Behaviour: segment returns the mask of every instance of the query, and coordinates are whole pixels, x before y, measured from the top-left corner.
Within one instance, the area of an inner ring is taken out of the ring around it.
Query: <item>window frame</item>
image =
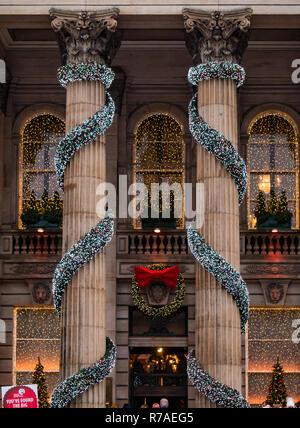
[[[18,341],[17,334],[17,310],[50,310],[55,312],[55,308],[50,305],[21,305],[13,307],[13,328],[12,359],[12,384],[16,386],[17,373],[33,373],[34,369],[31,371],[21,371],[17,370],[17,339]],[[55,373],[60,374],[60,367],[58,371],[54,370],[48,370],[44,369],[44,372],[47,376],[47,373]],[[49,339],[54,340],[61,342],[61,338],[57,339]],[[50,340],[48,339],[40,339],[43,340]],[[60,360],[59,363],[60,366]],[[27,339],[30,340],[32,339]]]
[[[18,155],[18,166],[17,170],[18,172],[17,201],[17,228],[23,230],[24,228],[22,224],[21,217],[23,205],[23,176],[24,172],[23,163],[23,136],[26,126],[33,120],[40,116],[51,115],[58,119],[64,123],[66,130],[66,126],[65,117],[59,112],[54,110],[48,109],[50,110],[38,110],[33,114],[32,114],[25,119],[20,127],[19,132]]]
[[[295,221],[296,225],[290,229],[295,230],[299,229],[300,224],[299,201],[299,129],[294,119],[288,114],[280,110],[274,109],[268,109],[270,110],[265,110],[255,115],[251,120],[248,126],[247,131],[247,173],[248,177],[247,200],[247,222],[248,230],[259,230],[256,228],[251,227],[251,215],[253,214],[251,211],[251,181],[250,158],[250,144],[249,140],[251,135],[251,130],[254,124],[260,119],[267,116],[272,115],[276,115],[281,117],[285,120],[290,123],[294,130],[295,136],[296,154],[295,165],[295,196],[296,194],[295,203]],[[270,171],[265,171],[260,174],[270,174]]]
[[[268,339],[249,339],[249,325],[248,323],[246,332],[245,349],[246,364],[245,368],[246,378],[246,396],[249,400],[249,375],[254,374],[266,374],[270,375],[271,380],[272,368],[268,371],[249,370],[249,341],[257,341],[263,342]],[[268,305],[250,305],[250,311],[259,311],[263,310],[268,311],[300,311],[300,306],[296,305],[285,305],[287,306],[282,305],[278,306]],[[300,377],[300,371],[295,371],[285,370],[283,361],[279,361],[283,364],[283,369],[287,375],[294,374]],[[291,339],[275,339],[276,341],[280,342],[280,340],[286,342],[293,340]],[[259,403],[252,403],[253,407],[261,404]],[[274,355],[274,364],[276,361],[276,355]],[[265,392],[267,398],[267,389]],[[270,341],[275,341],[271,338]]]
[[[159,172],[167,172],[178,173],[182,174],[181,184],[182,188],[182,226],[180,227],[176,226],[176,230],[181,230],[185,228],[184,202],[184,188],[185,178],[186,170],[185,172],[186,164],[185,144],[184,135],[184,126],[178,118],[171,114],[161,111],[153,111],[142,118],[137,122],[134,129],[133,156],[133,185],[135,186],[137,182],[136,178],[138,173],[136,166],[137,152],[137,143],[136,138],[138,130],[141,125],[145,120],[149,119],[153,116],[159,115],[168,117],[175,121],[179,126],[181,130],[182,157],[182,168],[177,170],[163,169]],[[140,217],[134,218],[132,220],[133,229],[142,230],[142,227]],[[154,168],[152,171],[155,172]],[[134,211],[135,213],[135,206]]]

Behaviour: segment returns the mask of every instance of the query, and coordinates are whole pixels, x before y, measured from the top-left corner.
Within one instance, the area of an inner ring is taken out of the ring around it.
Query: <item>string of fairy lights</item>
[[[272,376],[272,367],[278,358],[282,365],[285,372],[285,377],[284,381],[287,387],[288,396],[293,397],[296,402],[300,400],[300,392],[299,388],[300,376],[300,330],[297,328],[300,317],[300,309],[296,307],[252,307],[250,314],[248,328],[248,399],[251,404],[256,405],[263,403],[266,399],[269,384]]]
[[[108,212],[105,218],[94,227],[65,254],[55,270],[53,281],[53,288],[54,304],[59,314],[61,310],[61,301],[66,287],[70,282],[77,271],[94,258],[112,239],[114,223],[112,214]],[[96,140],[111,124],[114,118],[115,106],[110,94],[106,91],[106,103],[98,112],[69,132],[65,138],[59,143],[55,157],[55,164],[59,186],[63,190],[65,169],[76,152],[84,145]],[[92,386],[104,380],[109,374],[115,365],[116,359],[116,347],[108,337],[106,343],[106,353],[99,361],[71,376],[66,379],[54,389],[51,401],[51,408],[62,408],[68,406],[72,400]],[[107,90],[114,79],[114,74],[110,68],[95,62],[69,64],[58,69],[58,78],[62,86],[66,87],[71,82],[86,80],[92,81],[99,80]]]
[[[212,128],[199,116],[197,104],[197,93],[189,104],[189,118],[190,130],[196,142],[203,147],[220,161],[231,175],[236,184],[240,203],[243,199],[247,188],[247,171],[245,163],[234,148],[231,142],[216,130]],[[192,254],[205,270],[212,274],[234,299],[240,311],[241,321],[241,331],[245,333],[245,326],[247,322],[249,313],[249,294],[245,283],[240,274],[209,246],[196,230],[189,228],[188,233],[188,241]],[[226,408],[246,408],[250,407],[248,403],[237,390],[222,384],[211,376],[203,368],[192,350],[189,354],[187,360],[187,370],[190,381],[200,393],[218,406],[222,406]],[[245,78],[245,71],[241,66],[231,63],[221,63],[212,62],[205,64],[201,64],[190,69],[188,76],[189,82],[196,86],[201,81],[211,79],[232,79],[238,87],[242,85]]]
[[[21,139],[19,163],[20,170],[19,181],[19,214],[21,215],[26,209],[31,193],[34,192],[37,200],[37,204],[41,202],[42,195],[47,190],[49,197],[53,197],[54,193],[59,191],[59,187],[57,183],[54,162],[54,157],[58,142],[64,135],[65,131],[65,124],[61,119],[52,114],[43,112],[27,121],[21,134]],[[19,227],[23,226],[19,220]]]
[[[139,124],[135,133],[135,161],[134,166],[136,181],[140,183],[144,183],[148,190],[149,196],[142,205],[145,211],[150,213],[151,197],[151,183],[166,183],[170,185],[178,183],[183,187],[184,179],[184,151],[182,127],[174,118],[167,114],[160,113],[151,115],[145,119]],[[183,217],[176,219],[176,227],[183,227]],[[143,221],[137,220],[136,226]]]
[[[250,177],[248,195],[248,218],[250,228],[254,228],[258,226],[255,211],[256,203],[258,198],[259,192],[263,192],[267,203],[269,202],[271,191],[275,192],[278,199],[282,191],[286,191],[288,202],[288,208],[292,215],[291,227],[299,227],[299,214],[298,210],[299,192],[299,173],[298,142],[297,127],[291,118],[285,113],[274,111],[267,111],[260,114],[253,119],[248,129],[249,137],[249,141],[247,146],[248,154],[248,168]]]

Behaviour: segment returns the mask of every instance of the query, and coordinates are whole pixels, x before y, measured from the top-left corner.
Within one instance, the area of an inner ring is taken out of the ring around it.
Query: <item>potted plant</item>
[[[39,212],[39,202],[37,199],[34,191],[32,191],[28,202],[27,202],[21,215],[21,219],[23,226],[27,227],[28,228],[33,225],[37,223],[40,219],[41,216]]]
[[[48,192],[45,190],[40,201],[37,199],[34,191],[31,192],[30,198],[26,205],[22,214],[21,215],[21,219],[24,226],[28,229],[37,229],[41,228],[52,229],[57,229],[61,226],[62,218],[62,201],[57,191],[54,193],[53,198],[49,198]]]
[[[148,203],[145,209],[148,213],[148,218],[141,218],[142,225],[142,229],[151,229],[160,228],[167,229],[176,229],[176,219],[174,216],[174,195],[172,191],[170,193],[170,218],[162,218],[162,194],[160,190],[159,195],[159,218],[151,218],[151,203],[150,194],[148,199]]]

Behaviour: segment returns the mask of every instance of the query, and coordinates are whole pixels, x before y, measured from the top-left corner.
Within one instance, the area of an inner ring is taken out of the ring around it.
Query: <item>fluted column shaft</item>
[[[196,356],[203,368],[215,379],[241,392],[242,380],[241,341],[241,324],[239,310],[232,296],[216,280],[214,276],[207,272],[197,262],[196,267],[196,317],[195,334]],[[197,151],[197,181],[204,183],[205,201],[203,227],[198,231],[209,245],[237,270],[239,270],[239,217],[238,194],[233,178],[221,163],[199,144]],[[194,65],[209,63],[240,63],[248,42],[252,8],[227,11],[210,11],[183,9],[184,24],[186,32],[186,45],[193,58]],[[237,91],[233,79],[221,79],[201,80],[198,86],[198,105],[199,115],[213,128],[228,139],[237,151],[238,145],[237,116]],[[196,406],[205,408],[216,407],[213,403],[196,392]]]
[[[217,380],[241,391],[241,338],[239,310],[231,295],[221,286],[211,274],[207,272],[197,262],[196,283],[196,338],[196,354],[204,369]],[[204,148],[197,146],[197,181],[204,183],[205,201],[205,212],[204,225],[199,231],[210,246],[239,271],[239,215],[238,196],[236,186],[232,178],[221,163]],[[232,142],[233,146],[237,149],[237,100],[235,83],[230,79],[214,79],[198,83],[198,103],[199,115],[212,127],[217,130]],[[197,393],[196,398],[197,407],[205,408],[215,407],[215,405]]]
[[[61,322],[62,332],[60,369],[62,381],[80,370],[91,366],[102,358],[106,349],[106,292],[105,269],[105,252],[101,251],[93,259],[80,268],[66,288],[62,303],[62,317]],[[64,179],[63,250],[64,254],[100,221],[96,213],[96,191],[99,184],[106,181],[106,158],[105,135],[101,135],[97,140],[82,146],[71,159],[66,169]],[[50,10],[52,28],[57,34],[63,62],[69,64],[90,62],[109,65],[121,42],[116,37],[117,22],[119,10],[114,8],[101,11],[75,11],[56,9]],[[105,88],[99,80],[90,80],[85,80],[69,82],[67,88],[66,111],[66,131],[68,132],[92,116],[104,106],[106,98]],[[105,407],[106,398],[105,381],[91,387],[71,402],[71,407]]]
[[[105,353],[106,320],[105,301],[105,256],[103,252],[78,271],[67,288],[63,299],[62,316],[61,372],[62,380],[99,360]],[[74,156],[66,170],[64,192],[63,245],[64,252],[71,248],[81,237],[99,222],[96,212],[96,187],[106,179],[106,169],[105,136],[102,136],[95,141],[81,148]],[[105,101],[105,91],[103,86],[100,82],[80,81],[69,84],[67,89],[66,112],[66,131],[68,132],[91,116],[103,106]],[[71,403],[71,407],[105,407],[105,381],[94,386]]]

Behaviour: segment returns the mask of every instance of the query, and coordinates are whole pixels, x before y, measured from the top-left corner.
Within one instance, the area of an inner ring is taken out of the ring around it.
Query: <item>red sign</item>
[[[38,408],[38,396],[37,385],[19,385],[21,386],[7,387],[2,387],[2,408]]]

